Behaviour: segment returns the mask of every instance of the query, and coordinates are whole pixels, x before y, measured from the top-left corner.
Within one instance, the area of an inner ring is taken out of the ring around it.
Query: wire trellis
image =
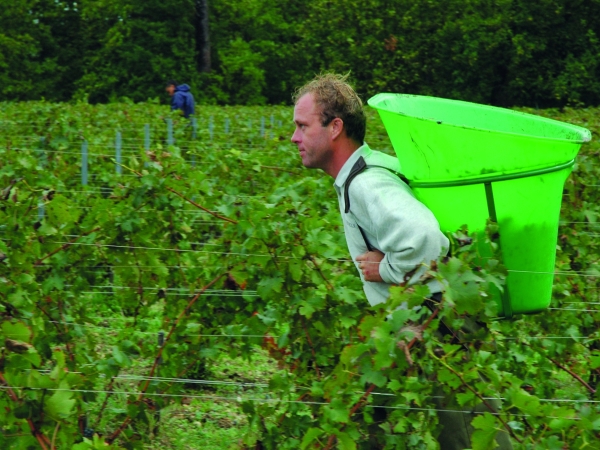
[[[543,336],[495,336],[493,339],[507,341],[545,340],[596,340],[599,338],[592,336]],[[122,332],[124,331],[131,332],[133,328],[127,327],[119,328],[94,324],[63,321],[49,320],[46,322],[71,326],[77,326],[93,328],[98,328],[107,331]],[[201,337],[216,337],[239,338],[265,338],[266,335],[217,333],[211,334],[199,334],[179,335],[177,336],[190,338]],[[198,323],[186,323],[186,327],[196,327],[200,328],[205,325]],[[156,335],[158,331],[137,331],[139,334]],[[231,324],[232,327],[241,327],[241,324]],[[280,336],[269,334],[268,337],[277,338]],[[593,312],[600,312],[599,309]]]
[[[48,388],[33,388],[25,386],[0,386],[0,389],[26,389],[32,391],[46,391],[51,392],[62,391],[86,393],[94,393],[112,395],[127,395],[151,397],[197,399],[216,401],[230,401],[238,403],[249,401],[260,403],[274,403],[297,404],[327,406],[328,402],[307,401],[276,398],[244,397],[240,395],[233,397],[229,396],[215,395],[182,394],[151,392],[127,391],[86,389]],[[445,409],[439,408],[428,408],[409,406],[394,406],[365,404],[364,407],[371,408],[379,408],[393,410],[444,412],[449,412],[469,414],[473,414],[472,410]],[[513,417],[532,417],[532,414],[509,414]],[[503,414],[499,412],[489,411],[490,414],[498,416]],[[560,417],[548,416],[549,419],[565,419],[565,417]],[[577,417],[571,417],[570,420],[581,420]]]
[[[183,249],[156,247],[136,246],[109,244],[87,243],[74,242],[54,241],[55,244],[81,246],[86,246],[103,247],[121,249],[136,249],[159,251],[169,251],[181,253],[186,253],[190,252],[202,254],[213,254],[233,256],[271,258],[276,257],[280,259],[305,259],[302,257],[298,257],[287,255],[257,254],[258,253],[224,252],[210,251],[191,249]],[[568,271],[558,271],[554,272],[536,271],[508,270],[508,272],[537,274],[548,275],[573,275],[596,278],[600,276],[600,272],[597,274],[591,274],[586,272]],[[349,263],[355,262],[354,260],[345,258],[335,258],[318,256],[318,258],[336,262]],[[405,263],[395,263],[391,262],[390,265],[402,265]]]
[[[177,337],[189,338],[208,337],[212,338],[215,337],[232,338],[255,339],[259,338],[264,339],[266,335],[238,334],[214,333],[212,334],[178,334]],[[92,328],[101,329],[105,331],[110,331],[121,332],[126,331],[130,333],[133,329],[129,328],[118,328],[100,325],[72,322],[48,320],[49,323],[51,323],[72,326],[78,326],[86,328]],[[145,331],[135,330],[135,332],[139,334],[156,336],[159,331]],[[202,326],[202,324],[196,324],[192,323],[190,324],[186,324],[186,326]],[[269,335],[270,337],[275,338],[280,336]]]
[[[10,389],[18,389],[53,391],[64,391],[113,395],[129,395],[155,397],[197,399],[201,400],[235,402],[252,401],[262,403],[293,403],[314,406],[328,405],[328,402],[316,402],[254,396],[238,396],[180,394],[118,390],[67,389],[55,388],[42,389],[23,386],[11,386]],[[297,151],[289,142],[274,149],[265,149],[267,142],[260,144],[238,142],[226,145],[214,143],[205,139],[210,132],[211,137],[232,136],[232,133],[198,128],[197,132],[203,135],[199,140],[185,140],[178,137],[176,145],[182,147],[200,145],[208,149],[218,150],[234,148],[255,153],[270,153],[289,146],[290,151]],[[251,388],[266,389],[269,385],[265,383],[199,380],[185,378],[153,377],[130,375],[121,375],[114,378],[123,381],[149,381],[161,383],[182,383],[212,386],[233,387],[243,389]],[[250,254],[238,252],[224,252],[137,246],[120,246],[107,244],[64,242],[57,241],[56,244],[61,244],[103,247],[119,249],[140,249],[153,251],[193,252],[203,254],[214,254],[234,256],[273,258],[272,254]],[[143,157],[145,138],[123,137],[121,148],[123,157],[136,156]],[[591,336],[523,336],[511,337],[499,336],[503,340],[578,340],[595,339]],[[115,290],[124,291],[140,289],[138,287],[105,285],[89,285],[89,291],[82,291],[83,294],[102,294],[113,295]],[[456,410],[399,405],[401,406],[378,406],[378,408],[394,410],[473,413],[469,410]],[[565,271],[545,272],[510,270],[507,272],[549,275],[576,276],[598,278],[600,274],[592,274],[581,271]],[[195,335],[177,335],[183,337],[199,337],[250,339],[264,338],[264,335],[239,334],[199,334]],[[150,287],[142,286],[144,290],[155,292],[163,291],[171,295],[191,296],[195,293],[186,288],[164,287]],[[115,158],[115,153],[94,153],[93,150],[114,151],[115,145],[90,144],[89,158]],[[258,296],[257,291],[234,291],[211,289],[201,295],[230,296]],[[73,326],[91,327],[111,331],[131,331],[131,328],[117,328],[91,324],[63,321],[48,321],[52,323]],[[599,400],[567,399],[538,399],[542,402],[598,405]],[[106,194],[106,189],[87,188],[83,190],[56,190],[61,193],[92,193]],[[165,145],[162,128],[157,139],[155,135],[150,151],[166,150],[156,147]],[[549,311],[566,311],[587,313],[600,311],[592,309],[549,307]],[[45,148],[44,152],[54,155],[82,155],[79,151],[54,150]],[[244,139],[253,140],[266,137],[253,132],[243,135],[236,131],[236,139]],[[205,266],[162,266],[134,266],[138,268],[173,268],[182,269],[201,268]],[[591,227],[596,226],[599,222],[560,222],[560,227],[579,224]],[[332,262],[352,263],[352,259],[336,258],[321,258]],[[210,221],[194,220],[194,224],[224,224],[220,221]],[[140,127],[121,127],[120,131],[134,130],[135,133],[141,134]],[[563,302],[563,304],[575,304],[600,305],[600,302],[582,302]],[[184,214],[193,213],[204,215],[209,213],[190,210],[180,210]],[[191,245],[214,246],[224,246],[224,244],[201,243],[197,242]],[[39,136],[24,137],[32,142],[39,142]],[[598,237],[600,234],[589,232],[579,232],[591,237]],[[302,259],[278,254],[276,258],[289,259]],[[371,395],[389,396],[394,394],[372,392]],[[510,414],[514,417],[530,417],[530,414]],[[141,334],[156,335],[156,332],[135,331]],[[132,174],[121,174],[123,178],[138,177]],[[506,400],[502,398],[485,398],[485,400]],[[132,264],[123,266],[105,266],[133,268]],[[152,124],[154,134],[159,125]],[[267,132],[276,132],[275,128],[267,128]],[[247,197],[265,198],[263,196],[236,196]],[[564,417],[547,417],[551,419],[564,419]],[[185,324],[188,325],[202,327],[202,324]],[[114,320],[114,318],[95,318],[105,320]],[[600,185],[584,185],[588,187],[599,187]],[[579,417],[568,417],[573,420],[580,420]],[[7,386],[0,386],[4,390],[9,389]],[[376,138],[388,139],[383,135]],[[80,237],[73,234],[66,237]],[[501,415],[497,411],[491,415]],[[375,406],[367,404],[368,409]],[[75,206],[82,209],[92,208]],[[70,145],[80,145],[76,142]],[[571,195],[565,192],[563,196]]]

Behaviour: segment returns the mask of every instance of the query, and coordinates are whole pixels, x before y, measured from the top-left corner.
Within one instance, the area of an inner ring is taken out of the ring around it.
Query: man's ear
[[[332,127],[331,128],[331,136],[332,140],[336,139],[341,135],[343,131],[344,123],[342,119],[338,118],[334,118],[331,122]]]

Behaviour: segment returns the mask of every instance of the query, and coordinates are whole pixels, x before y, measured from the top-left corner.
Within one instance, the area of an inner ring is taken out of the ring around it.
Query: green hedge
[[[293,88],[323,70],[351,71],[359,92],[365,97],[384,91],[433,95],[504,106],[529,106],[600,105],[599,32],[600,0],[345,0],[248,0],[241,2],[209,0],[212,72],[198,73],[199,61],[196,43],[197,11],[202,0],[120,0],[92,1],[16,0],[0,12],[0,100],[19,100],[44,98],[51,100],[87,99],[91,102],[104,102],[126,97],[136,102],[160,96],[166,101],[162,88],[163,80],[174,77],[190,84],[199,102],[225,104],[289,103]]]

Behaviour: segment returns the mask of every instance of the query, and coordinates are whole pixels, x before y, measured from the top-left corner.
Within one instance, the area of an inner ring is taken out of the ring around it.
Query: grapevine
[[[600,410],[597,385],[600,375],[597,245],[593,235],[598,219],[596,143],[585,147],[565,188],[553,301],[549,311],[499,322],[490,294],[491,286],[502,288],[506,274],[499,253],[482,264],[466,229],[453,234],[453,256],[431,266],[427,276],[439,279],[447,287],[434,312],[420,307],[428,294],[423,286],[394,288],[389,303],[368,308],[352,261],[348,260],[337,203],[329,178],[302,168],[290,139],[291,108],[206,108],[198,115],[199,135],[193,139],[188,121],[173,114],[174,144],[167,145],[162,111],[155,105],[65,105],[59,109],[42,102],[22,105],[1,104],[0,119],[3,129],[0,169],[0,302],[2,349],[0,360],[0,405],[5,413],[0,420],[2,448],[143,448],[160,434],[160,413],[190,394],[178,380],[219,355],[245,359],[250,366],[260,352],[268,353],[276,366],[265,391],[236,400],[247,420],[240,448],[437,448],[439,397],[456,399],[450,407],[460,410],[485,406],[474,422],[473,449],[492,448],[497,429],[509,433],[516,448],[582,448],[600,440]],[[391,151],[371,110],[368,140],[372,147]],[[597,114],[592,110],[572,110],[569,120],[597,131]],[[115,131],[123,135],[122,173],[116,171]],[[437,332],[440,321],[459,331],[460,344]],[[212,140],[206,128],[211,116],[217,125],[229,117],[232,133],[216,127]],[[88,147],[88,184],[82,184],[81,142]],[[275,115],[268,130],[253,129],[257,114]],[[144,140],[144,124],[153,131],[149,149]],[[491,399],[502,399],[500,410],[491,407]],[[121,381],[136,375],[135,383]]]

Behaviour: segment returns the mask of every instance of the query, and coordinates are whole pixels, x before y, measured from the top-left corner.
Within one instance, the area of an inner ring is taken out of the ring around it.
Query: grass
[[[151,411],[147,415],[147,424],[137,423],[129,427],[136,432],[122,434],[123,438],[132,440],[140,439],[139,434],[150,433],[150,444],[145,447],[151,450],[167,449],[180,450],[221,450],[241,447],[245,435],[248,431],[248,423],[240,407],[241,400],[249,398],[264,398],[268,393],[267,385],[272,375],[279,370],[276,362],[269,357],[266,351],[257,345],[251,361],[241,358],[231,358],[223,354],[213,359],[207,359],[205,365],[192,370],[184,376],[191,381],[185,385],[183,396],[156,414]],[[128,394],[113,394],[109,396],[102,417],[98,420],[101,407],[106,398],[106,394],[99,394],[95,402],[90,402],[88,413],[89,427],[100,433],[109,433],[119,426],[122,415],[128,407]],[[124,316],[98,320],[99,327],[89,330],[101,339],[101,344],[95,349],[102,359],[108,360],[112,355],[113,348],[122,338],[116,327],[123,327]],[[143,319],[144,332],[128,328],[127,340],[136,341],[142,339],[154,339],[160,327],[163,303],[158,302],[150,308],[151,316]],[[96,386],[99,391],[134,392],[139,389],[139,381],[118,379],[110,386],[108,379],[104,384]],[[131,358],[131,366],[121,370],[118,375],[141,376],[148,374],[152,360]]]
[[[240,411],[239,404],[242,399],[250,397],[263,397],[267,391],[266,387],[230,385],[216,385],[214,387],[189,390],[189,397],[184,398],[181,405],[172,406],[162,411],[162,418],[159,431],[152,445],[146,448],[153,450],[165,449],[204,450],[222,450],[241,447],[243,438],[248,430],[248,424],[245,417]],[[251,363],[240,358],[231,359],[224,357],[220,357],[207,366],[211,381],[257,384],[267,384],[270,378],[277,370],[276,364],[261,349],[257,347],[255,356]],[[210,399],[211,396],[220,398]]]

